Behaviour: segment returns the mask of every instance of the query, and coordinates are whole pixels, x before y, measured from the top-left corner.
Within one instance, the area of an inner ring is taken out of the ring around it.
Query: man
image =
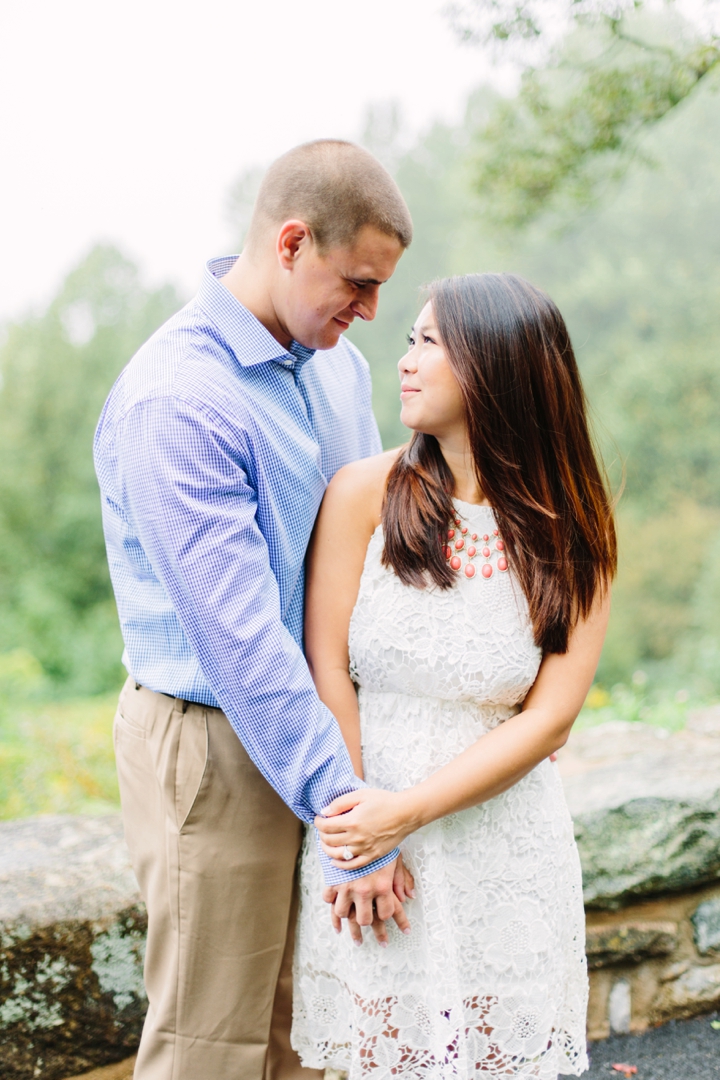
[[[289,1045],[295,866],[303,820],[310,822],[335,796],[359,787],[336,723],[317,697],[302,654],[303,564],[307,543],[326,484],[339,466],[380,450],[365,360],[341,335],[356,318],[374,319],[380,286],[390,277],[413,232],[409,212],[394,182],[372,155],[348,142],[322,141],[295,148],[270,167],[260,190],[243,255],[209,262],[197,297],[150,338],[126,367],[111,391],[96,432],[95,452],[109,562],[125,644],[124,662],[129,672],[116,715],[115,738],[125,833],[150,920],[145,971],[149,1005],[135,1072],[136,1080],[291,1080],[306,1075]],[[325,861],[327,884],[340,885],[362,924],[402,914],[391,888],[396,852],[362,870],[343,875]]]

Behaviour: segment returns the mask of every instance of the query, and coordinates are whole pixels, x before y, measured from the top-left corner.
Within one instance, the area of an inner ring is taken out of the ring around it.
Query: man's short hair
[[[247,238],[248,246],[252,247],[267,230],[293,218],[301,219],[309,228],[315,243],[321,252],[337,246],[351,246],[363,226],[370,226],[387,235],[397,238],[403,248],[407,248],[412,240],[412,222],[409,211],[397,185],[388,172],[372,154],[355,144],[339,140],[318,140],[301,145],[287,152],[270,166],[259,189]]]

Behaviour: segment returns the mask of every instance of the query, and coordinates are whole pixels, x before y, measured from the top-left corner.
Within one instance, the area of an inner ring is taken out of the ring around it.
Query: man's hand
[[[388,942],[385,922],[392,917],[402,933],[410,933],[410,925],[398,894],[404,897],[413,895],[413,878],[398,860],[366,876],[349,882],[345,885],[336,885],[325,887],[322,898],[331,905],[331,920],[336,933],[342,932],[342,919],[347,919],[350,934],[357,946],[362,944],[362,926],[371,926],[376,939],[383,948]]]

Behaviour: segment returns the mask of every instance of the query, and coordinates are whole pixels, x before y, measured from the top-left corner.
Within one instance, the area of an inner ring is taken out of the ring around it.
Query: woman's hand
[[[360,789],[335,799],[315,820],[322,848],[337,868],[345,870],[359,868],[387,854],[400,844],[418,826],[406,792],[395,793],[377,789]],[[353,859],[344,859],[345,847],[353,853]]]

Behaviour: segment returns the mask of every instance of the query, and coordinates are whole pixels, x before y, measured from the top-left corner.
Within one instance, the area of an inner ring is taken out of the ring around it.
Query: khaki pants
[[[149,919],[145,975],[149,1006],[135,1069],[135,1080],[315,1080],[321,1073],[302,1068],[289,1043],[292,1006],[292,958],[297,898],[295,872],[302,825],[256,769],[222,712],[149,691],[128,678],[120,698],[114,732],[125,835]]]

